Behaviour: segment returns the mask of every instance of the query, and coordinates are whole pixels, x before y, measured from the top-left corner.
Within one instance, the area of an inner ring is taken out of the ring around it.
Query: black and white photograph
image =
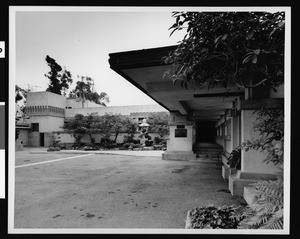
[[[230,7],[157,7],[9,6],[9,107],[8,180],[8,234],[69,234],[73,233],[100,234],[261,234],[288,235],[290,230],[290,98],[291,84],[290,61],[291,47],[291,7]]]

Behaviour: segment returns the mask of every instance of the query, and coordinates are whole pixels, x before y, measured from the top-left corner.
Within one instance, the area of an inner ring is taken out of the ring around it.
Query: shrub
[[[234,229],[238,228],[238,225],[241,219],[238,215],[241,215],[236,212],[241,208],[235,208],[234,206],[230,206],[216,207],[212,205],[204,207],[202,207],[198,208],[198,207],[191,210],[189,216],[190,216],[191,228],[196,229]]]
[[[92,137],[90,138],[91,144],[91,145],[95,145],[95,141],[96,141],[94,137]]]
[[[154,138],[154,143],[156,144],[160,144],[162,142],[162,138],[161,138],[157,136],[155,137]]]
[[[241,146],[239,146],[232,151],[227,159],[228,160],[227,163],[230,167],[231,168],[237,169],[241,169]]]
[[[51,137],[52,143],[51,141],[51,146],[55,148],[58,147],[59,142],[60,144],[61,138],[60,133],[52,133]]]
[[[245,218],[240,223],[239,228],[244,229],[283,229],[283,182],[282,178],[278,178],[277,180],[273,181],[260,181],[250,185],[257,190],[257,194],[255,200],[252,204],[247,206],[243,214]]]
[[[74,137],[75,139],[74,144],[74,148],[82,146],[81,139],[83,136],[78,134],[75,134]]]
[[[153,141],[151,140],[146,140],[145,142],[145,146],[147,146],[148,147],[153,145]]]
[[[124,148],[128,149],[133,143],[125,143],[121,146]]]
[[[124,143],[132,143],[134,139],[133,136],[134,135],[125,135],[124,138]]]
[[[140,144],[141,140],[140,142],[140,139],[134,139],[133,138],[132,143],[136,144]]]

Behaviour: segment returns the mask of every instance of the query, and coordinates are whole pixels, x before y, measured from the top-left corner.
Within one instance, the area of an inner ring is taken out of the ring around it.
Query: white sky
[[[171,12],[127,12],[70,12],[54,11],[50,12],[28,11],[16,11],[16,84],[24,88],[28,88],[28,84],[35,87],[34,91],[44,91],[47,87],[49,80],[43,75],[50,70],[45,60],[46,54],[55,59],[57,63],[71,71],[74,81],[70,89],[74,87],[77,80],[77,75],[89,76],[94,79],[96,91],[99,93],[103,91],[109,95],[110,99],[108,106],[125,105],[153,104],[157,103],[154,101],[126,80],[110,69],[108,61],[110,53],[151,48],[173,45],[178,43],[184,37],[184,32],[175,33],[169,38],[170,31],[167,29],[173,24],[175,19],[171,17]]]

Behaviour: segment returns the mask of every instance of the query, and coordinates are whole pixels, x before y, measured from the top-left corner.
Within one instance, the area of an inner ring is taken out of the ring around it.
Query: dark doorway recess
[[[215,122],[211,121],[203,121],[200,120],[196,121],[196,142],[209,142],[214,143],[215,141],[216,135]]]
[[[40,133],[40,146],[45,146],[44,143],[44,133]]]

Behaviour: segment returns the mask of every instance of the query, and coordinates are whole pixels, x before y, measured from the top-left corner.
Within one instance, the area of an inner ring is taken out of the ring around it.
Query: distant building
[[[51,136],[53,132],[62,132],[62,142],[70,143],[74,142],[74,138],[69,134],[63,132],[63,126],[66,119],[74,117],[77,114],[87,115],[91,113],[96,113],[100,116],[108,113],[111,114],[119,114],[128,116],[140,124],[144,118],[148,118],[150,113],[155,112],[169,112],[159,105],[145,105],[123,106],[118,106],[106,107],[87,100],[83,101],[79,98],[75,99],[45,91],[41,92],[32,92],[28,93],[24,111],[27,119],[21,118],[22,112],[18,106],[16,106],[16,114],[19,118],[16,123],[16,127],[19,131],[19,136],[18,138],[24,146],[49,146],[51,143]],[[119,142],[122,141],[122,134],[120,136]]]

